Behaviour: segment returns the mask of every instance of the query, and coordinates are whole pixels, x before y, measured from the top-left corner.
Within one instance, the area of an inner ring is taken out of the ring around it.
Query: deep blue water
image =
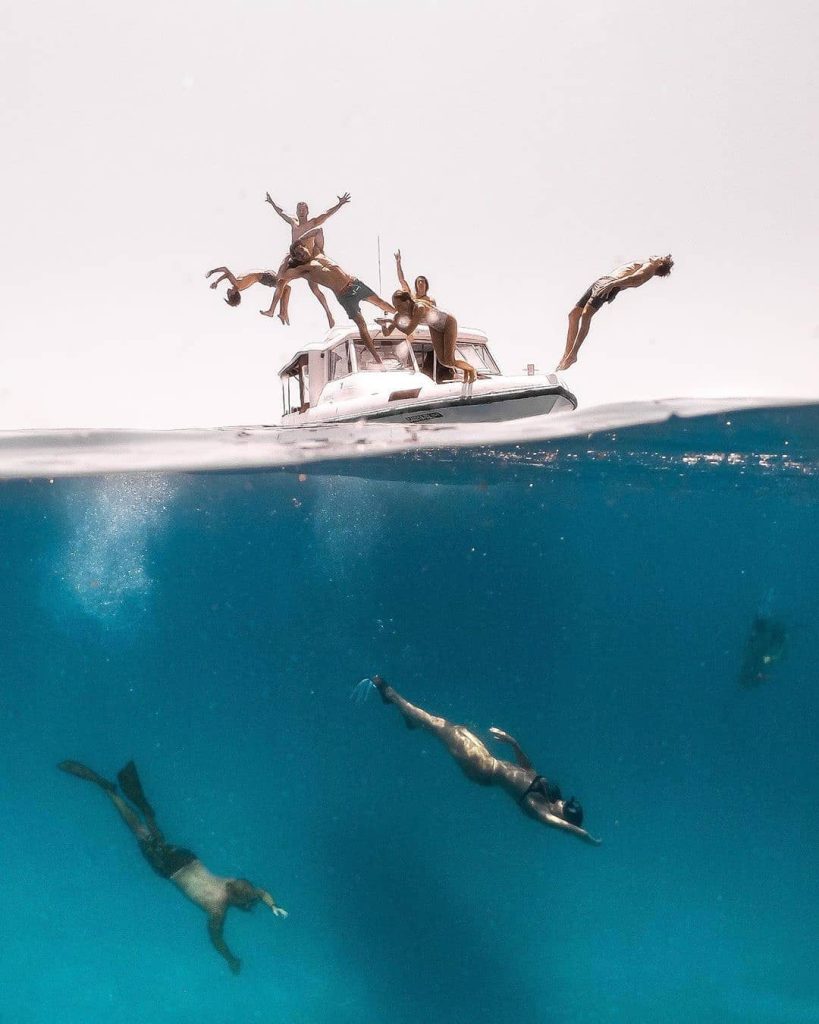
[[[1,1024],[224,1024],[228,1021],[300,1024],[531,1024],[546,1022],[802,1022],[819,1020],[817,836],[817,655],[819,651],[819,479],[814,468],[773,459],[725,460],[715,437],[711,461],[666,452],[596,455],[565,445],[554,459],[523,448],[492,459],[464,453],[419,461],[385,459],[291,471],[124,476],[6,482],[0,486],[2,662],[0,776],[3,955],[0,959]],[[525,818],[501,792],[471,785],[433,738],[405,729],[393,708],[348,700],[354,683],[375,671],[426,708],[484,731],[493,723],[515,733],[540,770],[584,801],[587,827],[604,841],[596,849]],[[80,759],[110,778],[133,756],[167,837],[191,848],[217,873],[244,875],[270,890],[291,916],[279,922],[265,909],[229,914],[224,934],[244,965],[234,978],[209,945],[202,913],[151,872],[100,790],[55,771],[63,758]],[[760,686],[739,685],[746,640],[759,611],[785,625],[787,642]]]

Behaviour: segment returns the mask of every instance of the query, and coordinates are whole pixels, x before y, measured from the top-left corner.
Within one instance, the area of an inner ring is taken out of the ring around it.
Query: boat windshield
[[[415,356],[421,372],[432,378],[434,373],[435,383],[446,383],[455,380],[463,380],[463,372],[446,367],[435,363],[432,345],[428,340],[414,340],[413,345]],[[500,370],[494,360],[485,343],[477,341],[459,340],[456,347],[456,354],[459,358],[469,362],[474,366],[481,378],[500,374]]]
[[[500,370],[488,349],[487,345],[479,342],[465,341],[458,341],[457,350],[458,357],[472,364],[479,373],[490,375],[500,374]]]
[[[393,344],[391,339],[379,338],[374,341],[377,352],[383,361],[379,364],[361,341],[354,341],[357,365],[359,372],[410,371],[416,370],[409,344],[405,338],[397,339]]]

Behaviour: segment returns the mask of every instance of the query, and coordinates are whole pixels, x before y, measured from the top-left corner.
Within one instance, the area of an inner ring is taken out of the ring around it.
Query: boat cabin
[[[421,326],[410,339],[397,333],[385,338],[376,327],[372,329],[373,343],[383,361],[379,365],[363,343],[356,328],[343,327],[331,330],[323,341],[307,345],[280,371],[284,416],[305,413],[321,401],[340,400],[378,391],[390,392],[419,390],[433,385],[463,381],[463,372],[439,365],[427,330]],[[488,379],[501,373],[489,350],[486,335],[476,330],[459,331],[457,347],[458,357],[471,363],[478,372],[479,379]],[[362,378],[363,373],[377,375],[378,380]]]

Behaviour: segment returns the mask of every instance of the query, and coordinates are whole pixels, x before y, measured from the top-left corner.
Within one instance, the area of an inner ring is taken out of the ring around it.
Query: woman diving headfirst
[[[409,728],[423,728],[440,740],[470,780],[485,786],[498,785],[512,797],[524,814],[544,824],[567,831],[588,843],[599,845],[601,841],[582,829],[583,809],[575,798],[564,799],[558,786],[538,774],[516,740],[503,730],[493,727],[489,731],[494,739],[512,746],[515,756],[515,763],[494,756],[477,735],[463,725],[454,724],[441,717],[434,716],[409,702],[376,674],[372,679],[362,680],[353,692],[353,697],[360,701],[374,688],[378,690],[383,702],[397,707]]]

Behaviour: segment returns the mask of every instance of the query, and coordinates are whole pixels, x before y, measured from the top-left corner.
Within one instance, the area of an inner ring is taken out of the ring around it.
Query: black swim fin
[[[58,764],[58,769],[82,779],[95,783],[107,791],[112,793],[117,790],[114,784],[103,778],[94,771],[86,766],[76,761],[67,760]]]
[[[148,802],[143,791],[134,761],[129,761],[117,775],[118,782],[123,793],[131,802],[134,806],[138,808],[146,819],[155,820],[154,810]]]

